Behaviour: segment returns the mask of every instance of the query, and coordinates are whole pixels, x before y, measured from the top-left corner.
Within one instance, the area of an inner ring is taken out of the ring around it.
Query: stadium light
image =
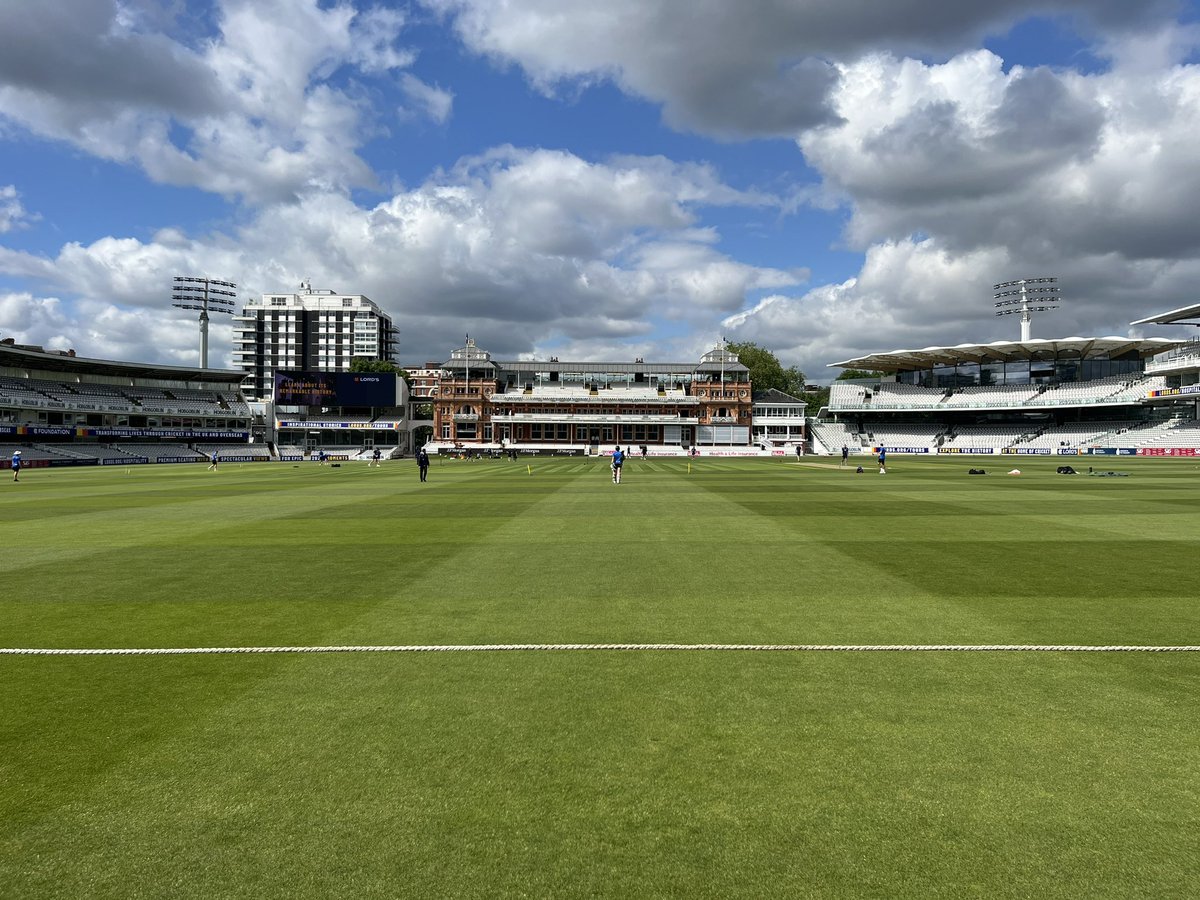
[[[1031,313],[1056,309],[1061,297],[1056,277],[1040,277],[1015,280],[994,285],[994,297],[997,316],[1021,313],[1021,342],[1028,342],[1031,337]]]
[[[172,297],[174,307],[199,311],[200,353],[200,367],[204,369],[208,368],[208,324],[210,311],[231,314],[235,313],[236,283],[204,277],[174,276],[173,280]]]

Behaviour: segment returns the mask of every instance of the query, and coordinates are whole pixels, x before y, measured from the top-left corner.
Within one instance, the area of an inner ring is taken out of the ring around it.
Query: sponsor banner
[[[213,439],[243,441],[249,440],[249,431],[237,431],[196,428],[141,428],[119,427],[81,427],[22,425],[0,426],[0,435],[78,437],[141,437],[195,439]]]
[[[939,447],[936,451],[940,454],[965,454],[988,455],[994,454],[994,448],[990,447]]]
[[[293,455],[290,454],[286,455],[280,455],[279,460],[282,461],[303,461],[304,457],[301,455]]]
[[[1163,457],[1194,457],[1200,454],[1200,448],[1138,448],[1138,455],[1144,456]]]
[[[76,429],[69,427],[47,426],[18,425],[0,428],[0,434],[12,434],[24,436],[76,436]]]
[[[275,373],[274,396],[275,403],[286,406],[396,407],[398,392],[398,375],[389,373],[318,372],[280,370]]]
[[[1082,455],[1083,451],[1077,448],[1059,448],[1057,451],[1057,455]]]
[[[320,421],[276,420],[276,429],[291,428],[299,428],[316,430],[335,429],[362,429],[396,431],[400,430],[402,423],[394,420],[382,421],[376,421],[367,423],[359,422]]]
[[[1166,397],[1177,396],[1192,395],[1200,393],[1200,384],[1194,384],[1180,387],[1153,390],[1147,393],[1148,398]]]
[[[246,431],[235,431],[203,429],[103,427],[86,427],[65,432],[81,437],[136,437],[248,441],[250,434]]]
[[[53,459],[45,461],[49,467],[93,466],[97,464],[96,458],[81,459],[73,458],[71,459]]]
[[[191,463],[208,462],[207,458],[193,457],[158,457],[156,461],[158,463]]]
[[[22,459],[21,467],[22,471],[34,468],[48,468],[52,461],[44,459]],[[7,469],[11,469],[11,460],[5,459],[0,462],[0,468]],[[63,462],[67,463],[72,462],[64,460]]]
[[[99,461],[103,465],[125,465],[148,464],[149,460],[145,457],[132,457],[128,458],[106,458]]]
[[[913,447],[891,446],[886,446],[884,449],[890,454],[896,453],[901,454],[928,454],[932,451],[930,447]]]
[[[267,457],[248,455],[227,455],[221,452],[218,456],[218,462],[246,462],[267,461]]]
[[[1006,447],[1001,449],[1001,453],[1007,455],[1052,455],[1051,448]]]
[[[1090,448],[1087,454],[1094,455],[1117,455],[1117,452],[1115,448]]]
[[[1137,448],[1117,448],[1117,455],[1122,456],[1137,456]]]

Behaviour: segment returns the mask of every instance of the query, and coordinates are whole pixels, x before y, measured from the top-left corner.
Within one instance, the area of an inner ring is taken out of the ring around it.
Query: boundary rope
[[[1120,653],[1147,652],[1155,653],[1200,652],[1200,645],[1066,645],[1044,644],[726,644],[710,643],[692,644],[670,643],[526,643],[518,644],[416,645],[349,645],[315,646],[159,648],[0,648],[0,655],[35,656],[130,656],[252,654],[503,652],[536,651],[708,651],[731,652],[1098,652]]]

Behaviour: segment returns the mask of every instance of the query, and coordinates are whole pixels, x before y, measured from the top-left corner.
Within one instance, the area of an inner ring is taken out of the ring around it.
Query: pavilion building
[[[469,339],[441,365],[442,375],[434,401],[434,444],[439,447],[522,448],[571,453],[598,452],[617,444],[647,447],[648,452],[675,452],[695,446],[703,450],[746,450],[751,446],[752,390],[748,368],[722,344],[705,354],[698,363],[620,362],[579,362],[551,359],[499,361]]]

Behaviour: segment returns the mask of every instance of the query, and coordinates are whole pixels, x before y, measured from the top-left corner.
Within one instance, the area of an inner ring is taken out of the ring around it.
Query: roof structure
[[[246,374],[240,370],[206,369],[94,359],[75,356],[72,352],[46,351],[39,347],[0,342],[0,367],[39,371],[77,377],[96,375],[125,378],[140,378],[184,382],[195,382],[239,384]]]
[[[806,401],[800,398],[775,388],[771,388],[764,391],[754,391],[752,397],[754,403],[773,403],[783,405],[806,405]]]
[[[1163,325],[1176,324],[1188,324],[1200,327],[1200,304],[1195,304],[1158,314],[1131,322],[1130,325],[1155,324]]]
[[[1064,356],[1085,359],[1099,357],[1120,357],[1132,352],[1144,358],[1168,351],[1188,342],[1161,338],[1134,338],[1109,336],[1092,338],[1072,337],[1057,339],[1031,339],[1027,341],[1000,341],[984,344],[963,344],[945,347],[930,347],[913,350],[896,350],[878,353],[830,364],[829,367],[859,369],[882,372],[920,371],[935,366],[1034,359],[1050,359]]]

